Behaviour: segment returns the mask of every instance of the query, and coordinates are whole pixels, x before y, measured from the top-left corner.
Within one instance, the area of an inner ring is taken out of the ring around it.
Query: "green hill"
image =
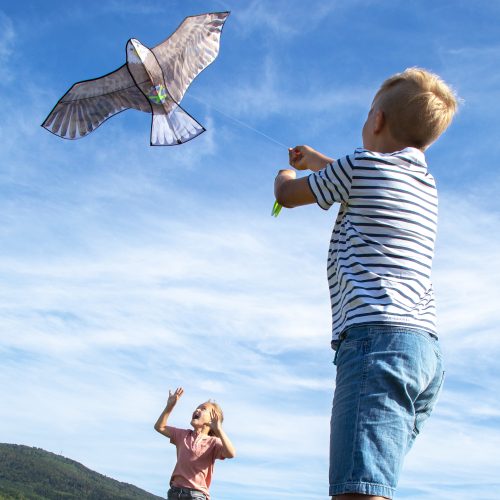
[[[161,498],[129,484],[112,479],[91,470],[77,462],[46,451],[42,449],[20,445],[0,443],[0,500],[34,500],[49,499],[58,500],[75,499],[110,500],[114,499],[127,500],[160,500]]]

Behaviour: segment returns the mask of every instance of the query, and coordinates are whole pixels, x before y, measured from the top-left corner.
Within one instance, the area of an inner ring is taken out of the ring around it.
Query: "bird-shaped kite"
[[[172,145],[184,143],[203,133],[206,129],[181,108],[179,104],[192,81],[204,69],[218,56],[221,31],[229,12],[219,12],[187,17],[170,37],[152,49],[148,48],[135,39],[130,39],[126,46],[126,63],[115,71],[100,78],[84,81],[74,84],[55,106],[42,125],[51,132],[65,139],[78,139],[92,132],[107,119],[124,110],[131,108],[152,113],[151,138],[151,145]]]

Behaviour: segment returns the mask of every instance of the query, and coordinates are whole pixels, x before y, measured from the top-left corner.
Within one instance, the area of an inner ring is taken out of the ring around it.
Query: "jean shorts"
[[[168,492],[167,496],[167,500],[206,500],[206,495],[202,492],[198,490],[187,488],[181,487],[171,486]]]
[[[438,398],[444,378],[442,356],[437,338],[424,330],[393,325],[364,324],[346,329],[336,347],[335,363],[337,367],[336,384],[331,417],[329,492],[331,496],[347,493],[356,493],[393,498],[405,454],[409,451],[424,422],[429,416]]]

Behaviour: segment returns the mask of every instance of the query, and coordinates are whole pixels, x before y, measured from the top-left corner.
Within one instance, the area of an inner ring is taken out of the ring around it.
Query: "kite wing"
[[[175,101],[179,104],[187,89],[196,76],[211,63],[217,57],[219,49],[220,35],[225,21],[230,12],[220,12],[188,17],[184,20],[174,33],[162,43],[151,49],[156,57],[163,72],[168,92]]]
[[[151,112],[151,107],[148,100],[134,82],[127,67],[123,65],[119,69],[100,78],[79,82],[73,85],[67,93],[61,98],[42,124],[44,128],[61,137],[68,139],[75,139],[83,137],[93,131],[108,118],[124,110],[131,108],[146,112]]]

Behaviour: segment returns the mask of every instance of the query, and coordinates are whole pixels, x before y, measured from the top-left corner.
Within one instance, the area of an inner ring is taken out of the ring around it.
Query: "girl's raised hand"
[[[178,387],[173,394],[169,389],[169,395],[167,403],[167,410],[170,411],[173,409],[177,402],[179,398],[183,395],[184,391],[182,387]]]

